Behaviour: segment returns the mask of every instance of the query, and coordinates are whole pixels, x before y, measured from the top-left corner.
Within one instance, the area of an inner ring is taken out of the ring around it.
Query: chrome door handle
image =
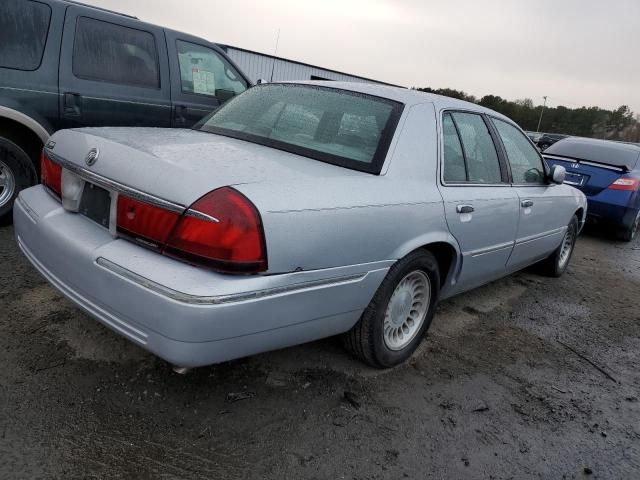
[[[456,208],[456,212],[462,214],[466,214],[474,212],[474,207],[471,205],[457,205]]]
[[[534,204],[535,203],[531,200],[524,200],[521,202],[521,206],[524,208],[528,208],[533,206]]]

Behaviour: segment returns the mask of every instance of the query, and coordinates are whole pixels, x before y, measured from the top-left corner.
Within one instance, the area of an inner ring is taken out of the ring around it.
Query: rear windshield
[[[219,109],[201,124],[200,130],[224,135],[288,151],[326,162],[366,172],[379,173],[402,110],[402,104],[391,100],[350,91],[312,85],[280,84],[254,86]]]
[[[640,157],[640,148],[634,145],[627,144],[609,141],[576,139],[572,138],[568,138],[553,145],[544,151],[544,155],[555,155],[569,158],[575,160],[589,161],[630,170],[634,169]]]

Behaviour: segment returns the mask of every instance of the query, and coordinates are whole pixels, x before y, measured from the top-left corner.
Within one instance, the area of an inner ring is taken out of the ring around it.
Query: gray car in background
[[[437,302],[538,262],[549,275],[558,276],[565,272],[586,213],[585,195],[563,183],[564,169],[558,166],[548,170],[535,146],[513,122],[496,112],[462,101],[404,89],[358,84],[310,82],[259,85],[232,99],[192,130],[141,128],[90,128],[60,131],[47,144],[42,157],[43,185],[22,191],[14,209],[15,232],[19,246],[30,261],[59,290],[103,324],[177,366],[192,368],[342,333],[348,350],[375,367],[391,367],[410,356],[429,327]]]

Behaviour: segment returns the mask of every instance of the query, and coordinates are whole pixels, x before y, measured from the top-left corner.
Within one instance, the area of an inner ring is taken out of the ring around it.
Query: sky
[[[548,95],[548,105],[564,105],[571,108],[595,105],[610,109],[627,104],[640,115],[640,0],[409,0],[276,0],[260,1],[238,0],[83,0],[88,3],[137,16],[142,20],[200,36],[211,41],[273,54],[278,30],[281,34],[276,55],[324,67],[410,87],[455,88],[479,97],[490,93],[511,100],[530,98],[537,105]]]

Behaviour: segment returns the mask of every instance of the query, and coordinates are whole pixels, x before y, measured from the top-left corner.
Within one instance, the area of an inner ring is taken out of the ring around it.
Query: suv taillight
[[[41,183],[48,188],[59,197],[61,196],[62,167],[51,160],[43,150],[41,154]]]
[[[615,181],[608,187],[609,189],[629,191],[635,191],[639,189],[640,185],[640,179],[626,176],[622,176]]]
[[[222,187],[207,194],[195,202],[180,219],[172,233],[163,252],[169,255],[181,258],[193,263],[228,272],[261,272],[267,269],[266,253],[263,229],[260,216],[254,205],[242,194],[230,187]]]
[[[230,187],[222,187],[207,194],[198,200],[180,216],[171,211],[119,194],[117,210],[117,229],[119,233],[152,248],[159,250],[164,254],[181,259],[193,264],[205,266],[220,271],[242,273],[264,272],[267,268],[266,252],[263,229],[259,213],[253,204],[242,194]]]

